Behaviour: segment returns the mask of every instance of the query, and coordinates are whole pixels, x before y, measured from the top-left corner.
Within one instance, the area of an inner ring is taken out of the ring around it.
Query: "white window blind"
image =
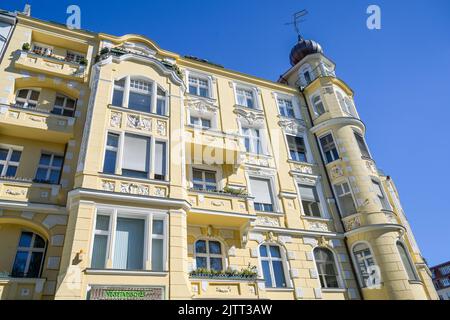
[[[271,193],[270,182],[269,180],[252,178],[250,180],[252,196],[255,198],[254,201],[255,203],[272,204],[272,198]]]
[[[139,270],[143,269],[144,236],[145,224],[145,220],[138,219],[118,218],[117,222],[114,255],[113,266],[116,269]]]
[[[305,200],[309,200],[317,202],[319,202],[319,201],[315,187],[313,186],[300,185],[299,187],[300,191],[301,198]]]
[[[164,176],[165,174],[165,162],[166,162],[165,158],[166,150],[165,152],[166,146],[165,142],[155,142],[155,166],[154,171],[155,169],[155,174]]]
[[[132,135],[125,135],[124,147],[123,152],[123,158],[122,169],[134,170],[135,171],[147,172],[148,164],[149,142],[149,138]]]

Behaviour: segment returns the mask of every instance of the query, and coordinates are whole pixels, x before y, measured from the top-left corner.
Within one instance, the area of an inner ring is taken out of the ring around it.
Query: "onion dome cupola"
[[[298,37],[298,42],[292,49],[290,55],[290,62],[293,67],[305,57],[311,54],[319,53],[323,53],[322,46],[321,48],[320,44],[312,40],[306,40],[301,36]]]

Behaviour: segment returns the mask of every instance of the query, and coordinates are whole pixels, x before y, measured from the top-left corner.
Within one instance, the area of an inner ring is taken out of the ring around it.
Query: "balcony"
[[[74,124],[76,118],[53,114],[46,110],[24,108],[11,105],[0,105],[0,134],[30,139],[38,139],[42,141],[61,143],[67,143],[74,135]]]
[[[245,152],[242,144],[240,140],[240,136],[236,134],[230,134],[213,130],[203,130],[192,127],[187,127],[185,136],[186,140],[186,154],[191,156],[187,158],[187,162],[191,161],[191,164],[204,164],[231,165],[235,167],[239,166],[241,159],[241,155]]]
[[[40,300],[43,292],[44,285],[46,280],[44,279],[18,278],[12,278],[5,276],[7,277],[0,277],[0,300]]]
[[[264,288],[264,281],[256,279],[226,279],[204,278],[191,278],[190,282],[191,284],[191,289],[194,299],[258,299],[265,298],[265,291],[259,288]]]
[[[80,64],[49,56],[41,55],[34,53],[35,52],[22,51],[15,62],[15,68],[41,73],[45,73],[53,76],[57,76],[66,79],[81,82],[87,82],[87,75],[86,66]]]
[[[305,79],[300,79],[296,82],[296,86],[305,88],[306,87],[317,79],[319,78],[326,77],[334,77],[335,79],[336,75],[333,70],[329,70],[323,63],[321,63],[315,68],[309,72],[309,76],[305,76]]]
[[[34,182],[30,180],[17,178],[10,178],[0,177],[0,199],[4,200],[20,202],[31,202],[49,204],[53,204],[57,203],[61,188],[61,185],[53,185]]]

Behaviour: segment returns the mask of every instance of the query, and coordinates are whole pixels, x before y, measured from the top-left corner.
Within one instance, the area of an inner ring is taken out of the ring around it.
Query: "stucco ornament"
[[[122,113],[118,112],[112,112],[111,115],[110,122],[110,126],[113,127],[119,128],[121,125],[122,117]]]

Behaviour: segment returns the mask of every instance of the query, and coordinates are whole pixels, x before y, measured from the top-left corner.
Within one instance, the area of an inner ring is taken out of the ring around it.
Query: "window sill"
[[[344,288],[321,288],[322,292],[327,293],[344,293],[348,290]]]
[[[187,92],[186,95],[189,97],[197,99],[202,99],[212,103],[216,103],[214,102],[218,101],[214,98],[210,97],[206,97],[199,95]]]
[[[312,163],[300,161],[297,161],[292,159],[288,159],[288,162],[291,163],[299,165],[312,166],[317,166],[317,164],[316,163]]]
[[[265,291],[268,292],[293,292],[294,290],[295,289],[291,287],[281,288],[267,288],[266,286]]]
[[[111,174],[107,173],[99,172],[99,176],[103,178],[116,179],[120,180],[124,180],[136,182],[147,183],[160,184],[169,185],[171,181],[163,180],[147,179],[143,178],[139,178],[129,177],[121,175]]]
[[[128,112],[138,114],[144,116],[151,116],[162,119],[168,120],[170,116],[166,115],[161,115],[154,113],[150,112],[146,112],[140,111],[135,110],[120,106],[117,106],[110,104],[107,106],[111,109],[119,111]]]
[[[264,113],[264,111],[260,109],[256,108],[253,108],[237,104],[235,104],[235,108],[241,109],[249,111],[257,112],[258,113],[262,113],[260,114]]]
[[[318,221],[329,222],[334,221],[331,218],[317,217],[302,215],[301,217],[306,220]]]
[[[277,216],[284,216],[284,213],[282,212],[271,212],[261,211],[255,210],[255,211],[258,215],[262,215]]]
[[[166,276],[170,273],[167,271],[161,271],[139,270],[129,270],[109,269],[91,269],[89,268],[84,270],[87,275],[112,275],[125,276],[129,275],[136,276],[150,276],[159,277]]]
[[[204,194],[221,196],[230,197],[241,198],[246,199],[253,198],[247,195],[240,195],[229,193],[218,191],[214,191],[202,190],[190,188],[189,191],[190,192],[195,193],[199,193]]]

